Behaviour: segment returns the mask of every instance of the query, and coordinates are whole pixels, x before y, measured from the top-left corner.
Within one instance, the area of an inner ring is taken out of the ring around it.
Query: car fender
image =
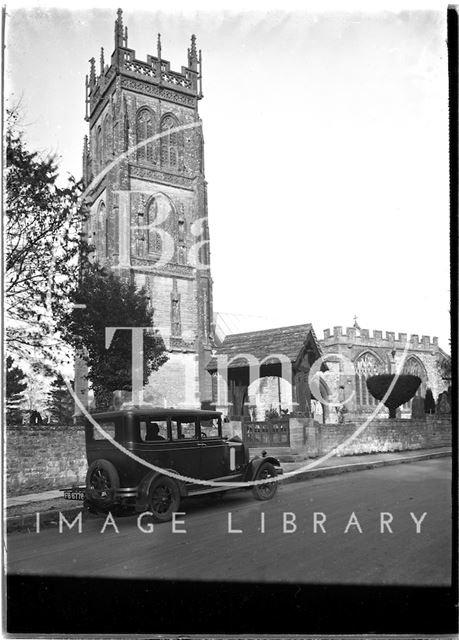
[[[143,478],[138,487],[137,505],[141,507],[148,506],[148,501],[150,489],[154,481],[158,478],[166,474],[156,471],[151,471]],[[177,483],[182,497],[186,495],[186,489],[184,483],[175,479],[176,478],[170,478]],[[165,469],[165,471],[168,471],[174,474],[177,472],[172,469]]]
[[[267,462],[269,462],[276,467],[280,467],[280,461],[276,458],[272,456],[267,456],[263,457],[255,456],[249,463],[246,469],[244,477],[244,481],[249,481],[254,480],[261,466]]]

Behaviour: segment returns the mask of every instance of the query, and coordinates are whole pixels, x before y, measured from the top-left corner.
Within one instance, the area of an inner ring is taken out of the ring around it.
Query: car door
[[[193,479],[200,478],[200,454],[201,444],[196,434],[196,430],[197,426],[196,421],[184,421],[171,419],[171,438],[172,436],[170,451],[170,468],[185,477]]]
[[[226,476],[234,471],[234,464],[231,466],[232,457],[230,457],[230,452],[227,442],[218,434],[218,427],[216,421],[209,420],[200,422],[200,427],[198,431],[198,438],[200,450],[200,475],[202,479],[212,479]]]

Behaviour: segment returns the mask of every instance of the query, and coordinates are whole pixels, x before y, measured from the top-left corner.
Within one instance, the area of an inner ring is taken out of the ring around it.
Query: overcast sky
[[[443,11],[323,12],[273,9],[265,13],[224,9],[186,13],[170,4],[170,13],[126,9],[123,22],[129,27],[129,45],[140,59],[156,52],[156,34],[162,33],[162,54],[176,71],[185,63],[190,34],[196,33],[203,56],[203,99],[198,106],[204,125],[206,174],[208,180],[214,308],[222,312],[276,317],[280,324],[312,323],[319,338],[332,325],[351,326],[356,313],[362,328],[440,336],[440,345],[449,352],[449,244],[446,4]],[[80,177],[82,140],[88,129],[84,119],[84,82],[90,56],[99,57],[100,46],[104,46],[107,60],[113,49],[113,30],[116,5],[109,9],[72,11],[63,9],[29,10],[9,7],[7,22],[7,90],[15,103],[20,98],[30,147],[59,154],[61,171]]]

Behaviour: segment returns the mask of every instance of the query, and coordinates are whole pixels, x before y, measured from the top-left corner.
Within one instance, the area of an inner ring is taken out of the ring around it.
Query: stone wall
[[[6,440],[6,469],[7,495],[11,496],[62,488],[72,485],[73,483],[84,484],[87,469],[84,428],[72,426],[68,427],[52,426],[28,427],[7,427]]]
[[[421,449],[451,446],[452,436],[451,419],[432,416],[426,416],[426,419],[410,420],[376,420],[369,424],[357,438],[339,451],[340,455],[356,455],[368,453],[388,452]],[[316,457],[327,453],[342,443],[355,432],[358,426],[352,423],[322,425],[315,422],[313,426],[307,426],[306,449],[309,456]]]
[[[85,450],[84,427],[43,426],[39,427],[7,427],[6,456],[7,496],[18,495],[68,487],[74,483],[84,484],[87,467]],[[451,446],[451,419],[446,417],[428,416],[424,420],[377,420],[368,425],[361,435],[340,451],[340,455],[348,455],[421,449]],[[322,456],[343,442],[354,433],[357,426],[351,423],[341,424],[320,424],[310,419],[290,417],[291,449],[301,450],[310,457]],[[224,436],[242,435],[240,420],[223,424]],[[306,445],[303,438],[304,433],[306,437]]]
[[[200,408],[200,399],[198,391],[199,387],[198,377],[199,375],[197,354],[191,353],[175,353],[169,353],[169,359],[159,370],[152,373],[150,377],[148,385],[144,388],[144,396],[145,400],[157,406],[164,406],[178,408]],[[150,394],[152,397],[150,401]]]

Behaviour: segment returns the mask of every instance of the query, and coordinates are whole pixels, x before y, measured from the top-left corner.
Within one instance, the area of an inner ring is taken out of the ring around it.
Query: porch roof
[[[284,354],[291,362],[295,362],[304,346],[309,341],[319,357],[323,353],[311,324],[296,325],[271,329],[241,333],[226,336],[223,342],[207,365],[207,371],[215,371],[217,367],[217,355],[226,355],[231,358],[241,354],[252,354],[260,361],[271,355],[278,354]],[[247,361],[243,358],[238,358],[229,364],[229,368],[239,368],[247,366]],[[266,363],[277,362],[274,357],[271,361],[267,359]]]

